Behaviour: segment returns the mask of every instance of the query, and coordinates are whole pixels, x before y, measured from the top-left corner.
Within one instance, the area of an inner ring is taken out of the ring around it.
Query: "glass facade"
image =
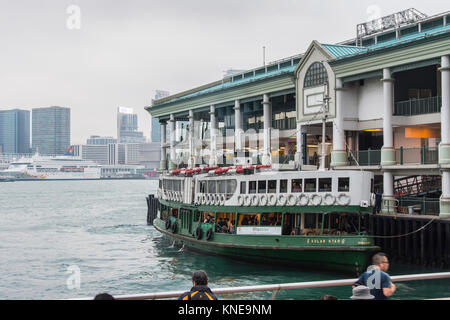
[[[40,108],[32,110],[32,146],[33,152],[38,152],[43,155],[64,155],[65,151],[70,145],[70,108],[56,107],[52,107],[48,108]]]
[[[16,109],[14,110],[6,110],[0,111],[0,146],[3,153],[30,153],[30,112],[26,110],[20,110]]]

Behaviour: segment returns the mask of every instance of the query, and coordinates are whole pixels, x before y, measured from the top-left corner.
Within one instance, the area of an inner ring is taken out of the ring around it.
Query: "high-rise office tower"
[[[51,107],[47,108],[36,108],[32,110],[32,146],[33,152],[38,152],[44,155],[64,155],[65,151],[70,145],[70,108],[58,107]]]
[[[14,110],[0,110],[0,145],[3,153],[30,153],[30,112],[26,110],[12,109]]]
[[[133,109],[129,108],[119,107],[117,114],[117,133],[118,137],[117,139],[118,143],[141,143],[145,142],[145,138],[142,132],[138,131],[138,122],[137,115],[133,113]]]

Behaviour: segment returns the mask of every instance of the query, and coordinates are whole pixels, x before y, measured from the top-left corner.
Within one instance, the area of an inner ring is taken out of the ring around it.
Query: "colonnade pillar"
[[[189,121],[189,130],[188,135],[189,149],[189,153],[188,168],[194,168],[196,164],[195,148],[194,139],[194,129],[195,123],[194,114],[193,110],[189,110],[189,117],[188,115]]]
[[[167,161],[166,146],[165,146],[167,141],[166,134],[166,127],[167,125],[165,121],[163,123],[162,121],[160,125],[161,129],[161,155],[160,166],[160,170],[164,171],[167,170]]]
[[[441,143],[439,147],[439,163],[442,165],[450,165],[450,56],[443,56],[441,59],[441,67],[440,69],[441,73],[442,95],[441,122]],[[445,218],[450,218],[450,169],[443,169],[442,174],[442,195],[440,201],[440,217]]]
[[[394,79],[392,78],[391,71],[388,67],[383,70],[383,79],[381,80],[383,83],[383,138],[384,144],[381,153],[381,166],[388,166],[396,164],[395,151],[393,137],[393,115],[394,93]],[[383,174],[383,190],[382,213],[394,213],[396,206],[396,200],[394,196],[394,178],[392,172],[385,171]]]
[[[340,167],[348,165],[347,154],[345,144],[344,117],[343,116],[343,93],[344,89],[343,86],[343,82],[341,78],[336,78],[336,117],[333,124],[333,150],[331,154],[331,167]]]
[[[176,158],[176,152],[175,148],[176,138],[176,123],[173,113],[172,115],[171,113],[169,122],[170,126],[170,155],[169,166],[169,170],[173,170],[177,169]]]
[[[215,114],[215,107],[213,104],[210,108],[210,152],[211,150],[210,155],[209,165],[212,167],[217,166],[218,161],[217,160],[217,122]]]
[[[263,153],[262,162],[263,165],[267,165],[272,164],[271,147],[271,140],[272,118],[272,109],[270,100],[268,94],[264,94],[263,99],[264,124],[264,149]]]
[[[240,102],[239,100],[235,100],[235,108],[234,106],[235,114],[235,153],[239,153],[243,151],[242,140],[243,131],[242,124],[242,115],[241,111]]]

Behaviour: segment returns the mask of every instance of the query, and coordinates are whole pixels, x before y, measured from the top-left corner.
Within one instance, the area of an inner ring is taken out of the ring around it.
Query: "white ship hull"
[[[72,157],[47,157],[35,156],[31,158],[23,158],[17,161],[11,163],[9,167],[5,170],[0,171],[0,176],[5,176],[13,178],[17,180],[33,181],[38,180],[99,180],[101,177],[101,166],[92,161],[88,161]]]

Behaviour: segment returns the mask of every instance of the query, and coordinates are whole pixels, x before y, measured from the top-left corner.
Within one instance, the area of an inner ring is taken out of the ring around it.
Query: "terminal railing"
[[[225,295],[241,293],[264,292],[272,292],[271,300],[275,300],[278,293],[283,290],[288,290],[312,288],[350,286],[355,283],[358,279],[345,279],[343,280],[321,281],[281,284],[250,286],[223,288],[211,288],[212,292],[216,295]],[[114,296],[115,299],[120,300],[147,300],[168,299],[177,298],[183,294],[186,290],[182,291],[174,291],[150,293],[145,294],[127,295]],[[450,278],[450,272],[440,273],[418,274],[413,275],[391,276],[392,282],[400,282],[420,280],[426,280]],[[81,299],[74,299],[77,300],[90,300],[93,298],[83,298]]]
[[[426,114],[437,113],[441,112],[442,101],[442,97],[436,96],[437,97],[432,97],[420,99],[412,99],[405,101],[396,102],[395,106],[394,115],[399,116],[412,116]]]

